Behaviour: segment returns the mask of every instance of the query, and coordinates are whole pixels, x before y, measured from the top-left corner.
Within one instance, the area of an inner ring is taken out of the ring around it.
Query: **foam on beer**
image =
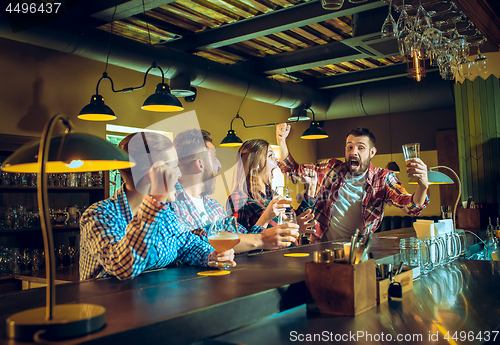
[[[225,232],[222,232],[212,235],[209,236],[209,239],[216,240],[230,240],[239,239],[238,234],[234,233]]]

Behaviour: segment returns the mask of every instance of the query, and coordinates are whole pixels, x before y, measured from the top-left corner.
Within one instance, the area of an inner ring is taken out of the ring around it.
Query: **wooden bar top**
[[[126,344],[149,343],[190,344],[209,338],[239,333],[234,330],[253,325],[274,315],[279,316],[304,308],[306,292],[304,269],[305,263],[312,260],[312,254],[316,251],[335,247],[331,242],[247,255],[239,255],[236,259],[238,266],[232,269],[230,275],[218,276],[201,276],[197,273],[208,269],[196,267],[178,267],[146,272],[131,280],[121,281],[115,278],[69,283],[56,286],[56,304],[75,303],[89,303],[103,306],[106,310],[106,327],[93,334],[57,342],[63,344],[78,344],[83,343],[102,344],[121,343]],[[500,310],[500,301],[494,292],[500,290],[500,270],[498,263],[458,260],[453,265],[453,272],[460,271],[461,280],[452,279],[455,289],[460,289],[461,295],[455,295],[455,305],[444,305],[441,300],[434,302],[424,286],[406,295],[403,304],[404,313],[391,310],[381,305],[353,318],[327,318],[336,332],[364,330],[368,327],[377,327],[374,331],[389,331],[394,328],[417,327],[420,332],[435,331],[433,310],[439,310],[441,319],[449,315],[455,323],[457,317],[464,322],[454,328],[458,330],[486,331],[495,329],[500,323],[500,313],[487,312],[487,307],[493,311]],[[45,288],[0,295],[0,319],[5,320],[14,313],[45,305]],[[398,251],[399,240],[393,238],[412,236],[411,231],[407,229],[376,234],[372,249],[380,255],[385,250],[389,255]],[[246,342],[243,335],[238,343],[257,344],[268,344],[291,343],[282,333],[273,339],[267,339],[263,337]],[[307,328],[309,316],[301,314],[297,322]],[[309,253],[306,257],[288,257],[283,254]],[[5,328],[0,327],[0,339],[5,341]],[[426,297],[420,302],[413,302],[419,297],[418,291]],[[22,344],[9,339],[7,344]],[[473,318],[484,315],[482,319]]]

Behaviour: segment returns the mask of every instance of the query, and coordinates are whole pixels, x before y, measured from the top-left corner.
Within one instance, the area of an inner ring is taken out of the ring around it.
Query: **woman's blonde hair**
[[[246,194],[251,198],[262,204],[263,202],[262,193],[265,193],[265,189],[262,189],[262,181],[259,173],[265,169],[267,162],[266,158],[269,147],[269,143],[262,139],[254,139],[244,142],[238,151],[237,164],[235,172],[233,175],[232,188],[232,192],[241,192]]]

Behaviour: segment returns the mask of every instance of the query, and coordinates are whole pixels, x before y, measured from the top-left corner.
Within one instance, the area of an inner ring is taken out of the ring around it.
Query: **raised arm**
[[[286,140],[290,132],[291,128],[291,126],[285,123],[281,123],[276,126],[276,136],[277,144],[278,144],[280,148],[281,158],[284,159],[288,156],[289,152],[288,153],[288,148],[286,142]]]
[[[407,161],[406,164],[408,176],[410,178],[415,177],[418,181],[418,186],[413,196],[413,203],[417,206],[421,206],[425,204],[427,193],[428,185],[428,181],[427,166],[421,159],[417,158],[418,159],[412,159]]]

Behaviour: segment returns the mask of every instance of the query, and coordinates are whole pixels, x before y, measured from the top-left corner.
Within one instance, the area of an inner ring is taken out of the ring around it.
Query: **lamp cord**
[[[148,35],[148,43],[150,47],[151,57],[153,64],[155,63],[155,59],[153,47],[151,41],[151,37],[150,33],[149,24],[146,16],[145,9],[145,4],[144,0],[142,0],[143,13],[146,24]]]
[[[487,245],[478,235],[471,231],[467,230],[462,230],[465,232],[467,232],[473,235],[478,239],[479,239],[480,242],[483,243],[485,250],[486,251],[485,258],[487,257],[488,250]]]
[[[110,54],[111,46],[111,42],[113,33],[114,17],[116,13],[117,9],[117,0],[115,0],[115,8],[111,18],[111,25],[109,38],[108,45],[108,51],[106,59],[105,68],[104,74],[105,73],[107,72],[109,58]]]

